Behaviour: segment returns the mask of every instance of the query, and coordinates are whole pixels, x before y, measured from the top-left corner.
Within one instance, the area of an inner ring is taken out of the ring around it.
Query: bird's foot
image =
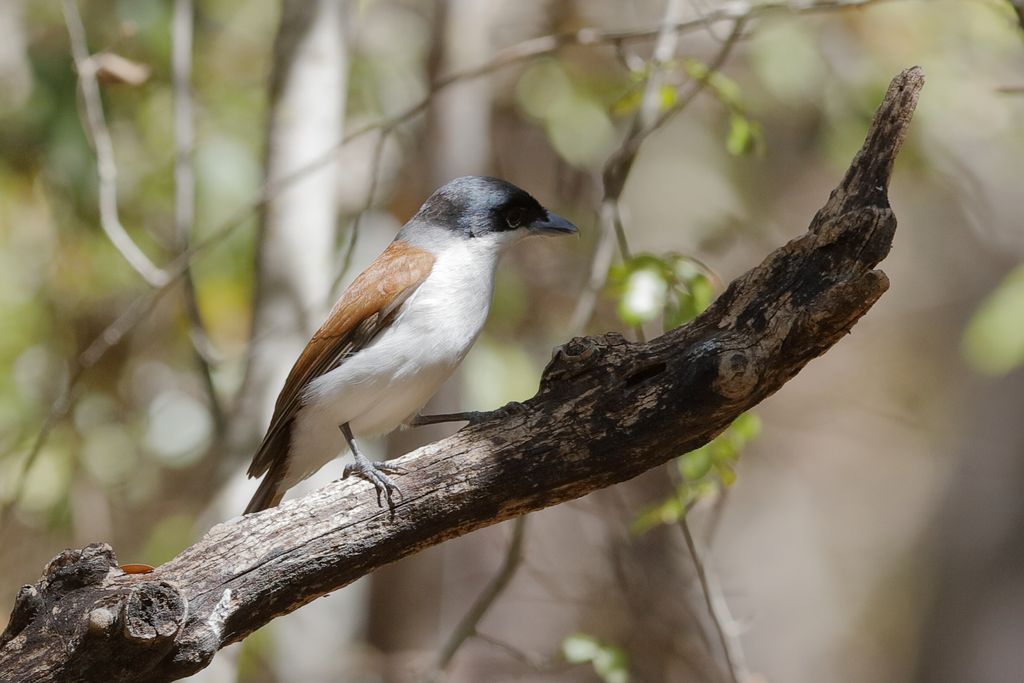
[[[345,479],[352,475],[368,481],[375,487],[378,506],[383,508],[382,495],[387,502],[388,508],[393,510],[395,506],[394,496],[402,498],[401,489],[386,475],[391,474],[406,474],[406,470],[398,466],[384,463],[374,463],[364,459],[358,459],[353,463],[345,466],[341,479]]]

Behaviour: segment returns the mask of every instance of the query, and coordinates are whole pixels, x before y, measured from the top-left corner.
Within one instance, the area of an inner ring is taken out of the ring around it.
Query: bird
[[[356,441],[390,432],[400,427],[470,419],[478,412],[423,416],[419,412],[461,362],[479,335],[488,315],[499,257],[511,246],[530,235],[565,235],[579,233],[575,225],[545,208],[527,192],[505,180],[484,176],[464,176],[450,181],[432,193],[384,251],[346,288],[319,329],[315,332],[295,362],[276,401],[269,427],[248,468],[249,478],[264,477],[244,513],[248,515],[278,505],[286,491],[336,457],[351,451],[355,461],[344,468],[342,479],[354,474],[374,485],[379,507],[382,496],[392,510],[401,491],[388,475],[405,473],[392,465],[368,461]]]

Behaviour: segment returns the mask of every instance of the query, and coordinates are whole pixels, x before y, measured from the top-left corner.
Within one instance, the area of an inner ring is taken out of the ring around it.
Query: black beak
[[[544,219],[535,220],[528,226],[530,231],[536,234],[550,235],[569,234],[574,234],[579,232],[575,225],[563,218],[549,211]]]

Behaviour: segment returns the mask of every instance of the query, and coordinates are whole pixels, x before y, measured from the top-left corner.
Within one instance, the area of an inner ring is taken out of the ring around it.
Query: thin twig
[[[82,374],[93,366],[143,318],[169,290],[169,285],[148,292],[134,301],[95,339],[70,364],[68,377],[58,396],[51,405],[28,454],[15,475],[11,496],[0,508],[0,532],[5,526],[11,510],[20,498],[27,476],[59,420],[66,416],[74,401],[74,393]]]
[[[473,637],[491,645],[507,654],[512,658],[534,670],[546,673],[558,673],[573,668],[577,665],[560,658],[534,653],[526,652],[502,640],[478,631]]]
[[[30,472],[49,436],[59,420],[66,416],[72,403],[71,394],[78,376],[69,375],[58,396],[54,401],[32,445],[21,466],[15,474],[10,497],[0,505],[0,537],[6,528],[10,513],[21,497],[21,493]]]
[[[661,90],[667,75],[667,65],[673,58],[678,47],[680,34],[676,27],[680,20],[684,7],[682,0],[666,0],[662,26],[656,38],[651,60],[647,67],[647,76],[639,108],[632,121],[624,146],[638,146],[649,133],[657,119],[661,106]],[[612,210],[607,212],[612,224],[602,227],[614,230],[622,260],[631,260],[631,254],[621,217],[619,201],[625,178],[622,183],[613,188],[606,183],[604,201],[610,204]],[[626,176],[631,169],[633,158],[618,161],[626,166],[621,173]],[[604,176],[608,178],[610,167],[606,166]],[[609,165],[615,162],[618,155],[613,155]]]
[[[676,103],[659,114],[656,109],[649,124],[645,126],[636,125],[642,119],[640,114],[634,120],[634,126],[620,148],[607,162],[603,175],[605,179],[605,196],[602,201],[600,216],[601,236],[593,257],[587,284],[580,296],[576,307],[571,317],[570,330],[574,336],[582,333],[592,316],[597,304],[599,293],[604,287],[613,258],[610,235],[615,234],[621,257],[628,261],[630,253],[621,218],[619,199],[640,147],[647,137],[689,106],[709,83],[712,76],[720,70],[743,33],[747,19],[742,17],[736,20],[729,34],[703,76],[690,84],[678,93]],[[638,325],[635,329],[639,341],[644,339],[642,327]],[[652,91],[656,96],[659,90],[648,87],[645,101]],[[710,268],[704,267],[705,272],[712,273]]]
[[[576,306],[570,318],[569,328],[571,336],[577,336],[582,333],[590,320],[596,307],[599,294],[604,286],[614,258],[615,244],[614,232],[606,229],[600,229],[598,235],[598,241],[591,259],[589,272],[587,281],[578,297]],[[608,202],[602,202],[598,215],[598,226],[605,226],[611,219],[604,216],[605,212],[613,211],[613,207]]]
[[[89,54],[84,26],[74,0],[63,0],[63,11],[85,110],[84,124],[96,154],[99,183],[99,203],[100,223],[109,240],[127,262],[151,286],[158,287],[166,284],[169,278],[168,274],[155,265],[129,236],[119,218],[117,196],[117,171],[111,137],[103,114],[102,101],[93,63]]]
[[[679,93],[677,101],[659,115],[653,124],[648,134],[655,131],[689,105],[695,98],[709,83],[711,79],[724,65],[736,44],[742,36],[748,20],[744,18],[738,18],[734,24],[728,36],[722,44],[714,59],[709,63],[706,71],[701,77],[690,83],[688,89]]]
[[[440,674],[446,670],[454,656],[468,638],[477,634],[477,628],[480,622],[509,584],[521,563],[526,524],[526,516],[516,518],[513,524],[512,535],[501,566],[498,572],[491,580],[453,630],[439,652],[435,665],[433,675],[430,680],[437,680]]]
[[[723,652],[731,682],[742,683],[748,680],[749,674],[745,663],[741,646],[731,629],[733,622],[726,602],[714,577],[707,569],[702,561],[685,515],[678,522],[696,570],[697,575],[709,616],[716,630]]]
[[[375,144],[369,175],[369,184],[363,206],[353,220],[341,266],[330,289],[331,295],[339,289],[341,283],[351,266],[361,222],[366,213],[374,206],[379,181],[379,177],[384,148],[390,130],[382,130]]]
[[[175,168],[175,233],[179,251],[184,252],[188,250],[194,224],[195,208],[195,180],[193,154],[195,139],[193,98],[191,85],[193,38],[193,0],[175,0],[172,21],[172,84],[174,100]],[[223,408],[217,394],[212,369],[215,356],[200,311],[191,264],[187,264],[182,276],[186,312],[189,319],[189,335],[194,351],[197,367],[202,378],[211,414],[217,435],[222,433],[226,423]]]
[[[657,119],[661,106],[661,89],[666,80],[668,63],[672,60],[678,47],[680,34],[676,26],[679,22],[684,8],[682,0],[666,0],[662,27],[656,39],[651,61],[647,67],[648,73],[639,109],[631,125],[632,131],[628,137],[633,137],[652,126]]]
[[[730,497],[731,488],[722,485],[718,494],[712,505],[707,522],[704,534],[703,542],[706,548],[712,548],[724,517],[724,512]]]

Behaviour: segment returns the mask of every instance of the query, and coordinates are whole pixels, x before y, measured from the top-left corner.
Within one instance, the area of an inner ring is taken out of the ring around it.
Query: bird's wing
[[[248,470],[249,477],[258,477],[266,473],[275,462],[286,458],[290,442],[291,424],[301,404],[302,393],[309,382],[339,366],[346,358],[367,345],[393,320],[400,307],[430,273],[434,260],[433,254],[395,240],[370,266],[353,281],[332,309],[327,319],[313,336],[294,365],[277,400],[269,428]]]

